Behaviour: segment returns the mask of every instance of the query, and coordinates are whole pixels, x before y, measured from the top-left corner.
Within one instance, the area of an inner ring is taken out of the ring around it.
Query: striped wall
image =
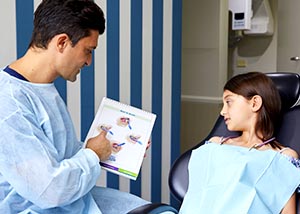
[[[143,163],[141,173],[137,181],[132,181],[103,171],[97,185],[106,186],[133,193],[153,202],[175,203],[168,190],[168,172],[173,161],[179,156],[181,72],[181,18],[182,0],[94,0],[104,10],[107,21],[106,31],[99,39],[99,44],[94,53],[92,65],[82,70],[81,75],[75,83],[70,83],[60,79],[55,82],[70,111],[79,139],[84,140],[103,95],[155,113],[157,117],[151,140],[152,144]],[[26,50],[30,37],[32,28],[33,12],[41,0],[0,0],[0,25],[2,30],[0,44],[0,67],[23,55]]]

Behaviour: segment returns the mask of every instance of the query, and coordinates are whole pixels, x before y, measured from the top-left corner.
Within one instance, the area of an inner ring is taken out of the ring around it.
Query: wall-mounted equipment
[[[269,0],[229,0],[229,9],[232,13],[232,30],[243,30],[245,35],[273,35],[274,29],[274,23],[271,9],[270,5]]]
[[[250,30],[251,28],[252,7],[252,0],[229,0],[229,9],[232,13],[232,29],[235,30]]]
[[[252,0],[253,18],[252,16],[251,23],[251,28],[250,30],[246,30],[245,29],[244,34],[249,35],[273,35],[274,29],[274,24],[273,17],[270,5],[269,0]]]

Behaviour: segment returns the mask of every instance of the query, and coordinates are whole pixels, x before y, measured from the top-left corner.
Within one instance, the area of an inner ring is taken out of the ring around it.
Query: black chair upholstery
[[[300,76],[295,73],[280,73],[269,73],[267,74],[275,84],[280,94],[282,103],[283,117],[280,128],[275,134],[275,136],[280,143],[295,150],[300,154],[300,106],[297,106],[300,96]],[[189,178],[188,169],[188,165],[192,150],[204,144],[204,142],[214,136],[238,136],[240,132],[232,132],[228,130],[222,116],[219,116],[216,121],[213,128],[206,138],[204,139],[198,144],[181,155],[173,164],[169,173],[169,183],[170,191],[181,204],[187,191]],[[143,208],[138,208],[138,212],[132,212],[135,213],[160,213],[161,209],[159,212],[150,212],[150,210],[155,210],[160,206],[156,204],[153,204],[153,209],[151,208],[151,204],[144,206],[147,211],[143,212]],[[300,194],[297,194],[297,213],[300,213]],[[175,211],[168,208],[168,205],[163,204],[162,207],[167,211]]]

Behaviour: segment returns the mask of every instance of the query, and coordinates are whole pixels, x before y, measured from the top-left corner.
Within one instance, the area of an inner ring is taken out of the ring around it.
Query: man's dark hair
[[[105,21],[104,14],[100,7],[95,3],[91,0],[43,0],[36,10],[34,14],[34,28],[32,36],[29,47],[35,47],[47,49],[48,44],[54,36],[62,33],[66,33],[69,37],[71,41],[73,46],[75,46],[79,40],[90,35],[90,30],[97,30],[99,34],[103,34],[105,27]]]

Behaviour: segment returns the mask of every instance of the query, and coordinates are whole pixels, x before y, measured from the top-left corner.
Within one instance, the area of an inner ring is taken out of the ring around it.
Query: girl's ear
[[[253,111],[257,112],[258,111],[259,111],[262,106],[262,100],[261,96],[257,95],[256,95],[254,96],[253,96],[251,100],[252,104],[252,107]]]

